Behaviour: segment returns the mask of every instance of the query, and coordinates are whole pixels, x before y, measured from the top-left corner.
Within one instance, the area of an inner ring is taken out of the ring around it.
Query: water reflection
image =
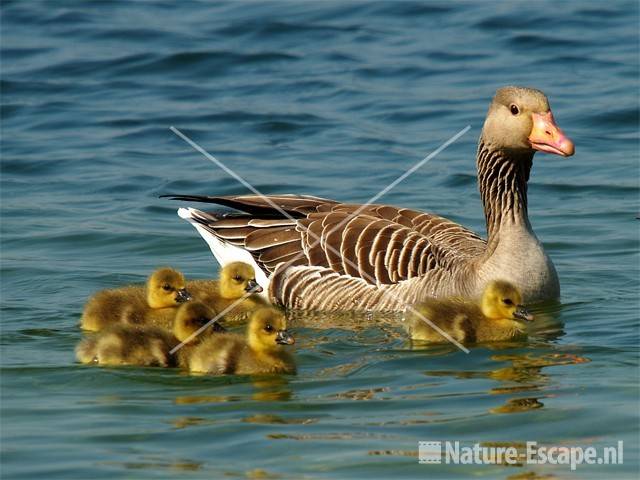
[[[528,310],[535,315],[535,320],[528,327],[528,331],[530,340],[534,340],[539,339],[543,341],[550,342],[556,340],[565,335],[560,317],[560,313],[564,306],[560,303],[556,301],[550,301],[528,306]]]
[[[246,423],[267,424],[292,424],[305,425],[319,422],[317,418],[302,417],[296,418],[292,418],[284,417],[279,415],[271,414],[257,414],[246,417],[241,420]]]
[[[275,401],[286,401],[292,399],[292,393],[289,387],[289,380],[283,376],[275,375],[265,375],[261,376],[250,377],[250,384],[253,390],[250,396],[252,400],[268,402]],[[243,401],[247,399],[246,395],[239,394],[227,395],[185,395],[177,396],[173,402],[177,405],[222,403]]]
[[[281,475],[269,472],[263,469],[253,469],[245,472],[244,476],[248,479],[278,479],[283,478]]]
[[[266,376],[254,377],[252,380],[252,385],[255,390],[251,396],[253,400],[266,402],[277,401],[286,401],[292,399],[292,392],[289,386],[289,381],[285,376],[271,375]]]
[[[186,416],[180,416],[182,417],[177,417],[171,420],[171,424],[177,429],[182,429],[188,427],[195,426],[210,425],[216,422],[209,419],[206,419],[202,417]]]
[[[530,397],[532,398],[513,398],[508,400],[504,405],[494,408],[490,409],[489,412],[497,414],[512,413],[519,413],[527,411],[541,408],[545,405],[536,398]]]
[[[516,474],[508,476],[506,480],[552,480],[562,478],[552,474],[543,474],[530,471],[528,472],[523,472]]]
[[[402,320],[402,313],[396,313],[350,312],[313,312],[294,310],[287,311],[287,317],[290,328],[309,328],[325,330],[346,330],[356,332],[362,332],[369,331],[373,328],[378,329],[385,334],[397,337],[399,333],[397,329],[401,324]]]
[[[235,402],[243,400],[243,397],[239,395],[188,395],[186,396],[180,396],[176,397],[174,401],[176,405],[201,404],[231,402]]]
[[[356,400],[360,401],[367,400],[371,400],[375,399],[382,400],[390,398],[392,397],[381,396],[380,394],[389,392],[392,390],[388,387],[376,387],[378,388],[363,389],[359,389],[349,390],[345,392],[340,392],[333,395],[329,397],[337,400]]]
[[[103,462],[102,465],[121,466],[127,469],[136,470],[165,470],[177,472],[193,472],[201,470],[204,464],[203,462],[195,461],[187,459],[179,459],[172,461],[168,461],[162,458],[149,458],[148,462],[143,460],[135,462]]]
[[[496,381],[500,384],[489,389],[488,393],[492,395],[507,395],[540,391],[551,382],[549,375],[545,374],[543,369],[547,367],[566,365],[582,364],[590,361],[588,358],[569,353],[548,353],[540,354],[532,352],[524,353],[496,354],[489,357],[492,362],[508,363],[510,365],[484,371],[430,371],[424,372],[430,376],[448,376],[467,379],[476,378],[487,378]],[[546,397],[543,395],[536,396],[516,397],[507,398],[503,405],[488,409],[490,413],[497,414],[520,413],[532,410],[543,408],[545,404],[540,400]]]

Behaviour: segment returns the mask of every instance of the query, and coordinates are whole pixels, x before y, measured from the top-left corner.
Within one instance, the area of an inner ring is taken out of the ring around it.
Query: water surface
[[[397,3],[334,2],[260,3],[180,2],[3,2],[2,7],[2,405],[2,475],[7,478],[372,478],[536,478],[633,478],[638,472],[638,92],[638,2]],[[303,193],[363,203],[468,124],[472,130],[382,198],[381,202],[437,212],[484,233],[484,221],[475,182],[474,147],[494,89],[507,84],[532,85],[548,93],[558,123],[577,145],[574,158],[537,155],[529,188],[531,222],[559,270],[563,304],[538,312],[550,322],[541,323],[528,342],[476,348],[467,355],[453,347],[427,348],[410,344],[393,328],[375,321],[355,329],[342,329],[334,317],[315,318],[335,328],[311,328],[312,322],[295,323],[299,375],[264,379],[190,377],[173,370],[83,367],[75,363],[72,349],[81,337],[77,324],[86,297],[98,289],[142,281],[155,266],[169,264],[196,278],[217,274],[217,266],[197,232],[175,215],[177,204],[157,198],[162,193],[240,194],[247,190],[168,130],[175,125],[264,193]],[[417,464],[417,441],[424,440],[606,446],[625,440],[624,466],[581,466],[575,474],[563,466],[454,466]]]

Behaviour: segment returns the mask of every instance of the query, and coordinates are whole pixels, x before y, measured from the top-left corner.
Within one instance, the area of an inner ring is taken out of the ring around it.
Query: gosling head
[[[182,303],[191,299],[191,295],[187,292],[185,278],[180,272],[168,267],[163,267],[153,272],[147,282],[147,299],[148,303],[151,308],[162,308],[175,307]]]
[[[287,330],[286,318],[283,313],[273,308],[268,307],[256,310],[251,317],[248,328],[248,340],[250,347],[257,351],[270,352],[277,351],[283,348],[283,345],[290,345],[296,343],[293,337]]]
[[[221,271],[220,290],[221,296],[227,299],[237,299],[248,293],[260,293],[264,289],[256,282],[254,269],[251,265],[241,262],[233,262],[224,266]]]
[[[520,321],[533,321],[534,317],[521,305],[522,301],[522,297],[520,292],[515,286],[508,282],[501,280],[496,280],[491,282],[486,286],[482,297],[481,308],[484,315],[493,320],[499,320],[506,319]]]
[[[199,335],[205,336],[215,332],[224,332],[225,330],[217,321],[211,322],[216,316],[215,312],[202,302],[188,302],[180,307],[177,312],[174,322],[173,331],[175,337],[182,342],[192,342],[197,341]],[[200,331],[203,327],[207,327],[204,330]],[[197,336],[192,336],[198,332]]]
[[[490,106],[482,131],[482,140],[495,149],[500,149],[532,153],[539,151],[559,155],[564,157],[573,155],[575,150],[573,142],[568,138],[556,124],[546,96],[542,91],[529,88],[512,86],[500,88],[496,93]]]

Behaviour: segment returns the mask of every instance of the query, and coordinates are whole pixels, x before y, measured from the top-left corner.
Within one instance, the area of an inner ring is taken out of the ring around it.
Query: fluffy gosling
[[[81,320],[81,329],[92,331],[99,331],[107,326],[119,323],[139,325],[152,324],[171,330],[177,307],[192,298],[185,288],[186,284],[183,274],[171,268],[166,267],[155,270],[148,279],[145,286],[131,286],[115,289],[102,290],[90,298],[86,303]]]
[[[225,320],[230,321],[246,320],[252,311],[262,306],[266,306],[267,302],[257,294],[263,291],[262,287],[256,282],[254,269],[251,265],[241,262],[233,262],[224,266],[220,272],[220,280],[195,280],[187,282],[187,289],[195,299],[206,304],[218,312],[222,312],[247,295],[250,294],[225,314]]]
[[[207,338],[190,351],[183,364],[193,373],[224,374],[257,374],[280,373],[296,373],[296,368],[292,356],[285,350],[285,346],[293,344],[294,339],[287,330],[285,316],[278,310],[268,307],[263,307],[253,312],[250,319],[245,337],[235,334],[225,333]]]
[[[527,337],[522,321],[533,321],[533,316],[521,305],[522,299],[520,291],[509,282],[498,280],[489,283],[485,288],[479,305],[461,298],[441,299],[431,299],[413,306],[419,313],[458,342],[464,344],[504,341]],[[443,343],[449,340],[413,312],[409,312],[405,320],[407,329],[412,339],[435,343]]]
[[[225,331],[217,322],[209,323],[216,314],[206,305],[196,302],[189,302],[178,309],[175,320],[172,334],[161,328],[153,326],[139,326],[119,324],[111,325],[91,337],[83,339],[76,348],[76,357],[82,364],[95,363],[101,365],[123,365],[156,366],[168,367],[180,365],[183,357],[199,342],[211,334]],[[180,348],[172,354],[173,349],[181,344]]]

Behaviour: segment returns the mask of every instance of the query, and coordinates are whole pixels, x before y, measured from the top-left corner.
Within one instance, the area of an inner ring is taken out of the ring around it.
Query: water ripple
[[[418,440],[435,439],[508,442],[516,438],[551,444],[633,443],[637,440],[638,298],[638,67],[638,2],[580,3],[544,2],[485,5],[471,2],[236,2],[2,1],[2,161],[0,165],[2,220],[1,406],[3,475],[14,478],[58,477],[215,478],[420,478],[428,471],[416,461]],[[485,223],[476,184],[475,151],[488,103],[497,86],[521,83],[547,91],[558,123],[577,145],[571,160],[537,154],[528,192],[532,227],[556,265],[562,285],[562,304],[539,306],[529,341],[473,348],[468,356],[449,344],[436,347],[407,342],[399,318],[309,314],[289,319],[297,341],[298,376],[257,377],[192,377],[173,369],[97,368],[75,365],[73,350],[82,335],[77,326],[84,302],[95,290],[142,282],[157,265],[174,265],[192,279],[217,276],[217,263],[194,229],[175,214],[181,203],[156,198],[162,193],[241,194],[248,190],[170,132],[169,125],[178,127],[264,193],[307,193],[349,201],[365,202],[466,124],[473,130],[391,190],[379,201],[440,213],[484,233]],[[533,477],[541,472],[529,467],[431,466],[428,474],[438,477]],[[619,469],[580,468],[581,478],[633,477],[638,454],[631,447]],[[543,474],[565,476],[563,467],[546,465]]]

